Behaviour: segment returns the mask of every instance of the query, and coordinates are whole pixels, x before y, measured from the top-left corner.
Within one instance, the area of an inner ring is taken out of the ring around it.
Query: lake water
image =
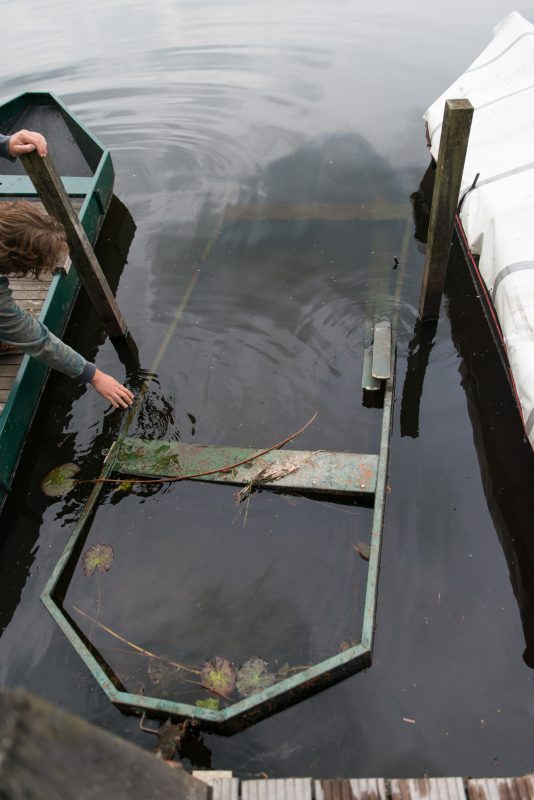
[[[533,621],[533,466],[503,374],[459,259],[452,265],[445,306],[434,337],[413,337],[423,255],[413,236],[410,200],[429,162],[421,114],[485,46],[495,25],[511,10],[529,11],[500,0],[470,3],[375,2],[372,8],[355,0],[214,2],[97,0],[89,5],[31,0],[5,1],[2,97],[28,90],[53,90],[112,151],[117,198],[97,250],[103,265],[121,272],[117,298],[140,350],[142,371],[127,376],[134,388],[151,376],[147,398],[132,430],[141,436],[265,448],[299,428],[317,409],[319,418],[294,444],[299,448],[375,452],[381,409],[363,406],[360,385],[365,319],[378,313],[397,319],[397,380],[373,667],[230,738],[205,733],[181,752],[187,766],[233,769],[238,776],[321,776],[518,775],[532,770],[534,708],[531,664]],[[185,484],[128,494],[104,493],[88,539],[113,543],[116,561],[98,591],[77,571],[70,590],[74,599],[135,641],[167,648],[177,643],[197,662],[224,649],[237,660],[261,654],[291,663],[335,654],[342,639],[350,639],[363,586],[364,565],[352,546],[369,532],[369,510],[265,493],[252,497],[246,517],[227,486]],[[74,460],[93,477],[122,422],[95,394],[54,375],[49,385],[0,524],[0,685],[25,687],[150,750],[155,740],[111,705],[38,600],[80,513],[86,493],[48,500],[38,488],[43,476],[55,465]],[[124,368],[82,298],[66,338],[102,369],[124,378]],[[359,218],[356,208],[375,208],[375,220]]]

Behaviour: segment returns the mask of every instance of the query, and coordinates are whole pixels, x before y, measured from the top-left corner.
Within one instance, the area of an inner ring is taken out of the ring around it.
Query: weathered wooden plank
[[[105,326],[111,338],[127,338],[128,330],[119,308],[85,233],[72,206],[50,156],[42,158],[34,152],[21,156],[21,160],[48,212],[60,221],[64,226],[71,257],[76,266],[78,274],[89,296],[94,307]]]
[[[160,759],[128,742],[68,713],[52,707],[40,699],[19,690],[12,693],[0,692],[0,796],[5,800],[49,800],[63,798],[86,800],[93,798],[112,798],[116,800],[169,800],[176,797],[182,800],[209,800],[209,787],[191,776],[183,769],[172,769]]]
[[[286,779],[252,780],[241,782],[241,800],[312,800],[312,782],[310,778],[290,778]]]
[[[314,781],[315,800],[386,800],[387,796],[385,779],[381,778],[370,778],[366,779],[349,779],[327,780],[318,780]]]
[[[432,201],[423,277],[419,303],[419,314],[423,321],[438,318],[450,252],[454,223],[473,113],[473,107],[468,99],[446,100]]]
[[[390,377],[392,368],[391,349],[392,340],[391,339],[391,323],[386,320],[375,323],[372,356],[372,376],[379,380],[384,380]]]
[[[30,291],[32,287],[41,288],[48,291],[53,278],[53,276],[47,274],[47,275],[41,278],[37,279],[31,277],[9,278],[10,287],[14,292],[19,290]]]
[[[321,492],[330,492],[342,494],[371,494],[375,493],[378,462],[378,455],[320,451],[272,451],[258,458],[226,471],[218,471],[249,458],[261,451],[253,448],[245,448],[210,446],[127,438],[123,442],[115,463],[115,470],[124,474],[169,477],[179,477],[197,475],[200,480],[246,485],[254,481],[261,472],[269,467],[284,469],[295,463],[301,464],[298,469],[276,480],[265,480],[260,486],[298,491]],[[215,472],[209,475],[199,473]]]
[[[8,378],[13,379],[16,375],[19,369],[20,363],[5,363],[2,356],[0,356],[0,378]],[[22,357],[19,358],[22,360]]]
[[[35,317],[39,315],[43,305],[44,300],[25,299],[21,300],[17,300],[17,303],[20,308]]]
[[[364,349],[362,377],[362,389],[366,391],[377,391],[381,388],[381,384],[380,380],[372,376],[373,354],[373,350],[372,345]]]
[[[211,800],[238,800],[239,796],[239,779],[232,777],[232,771],[202,770],[194,770],[192,773],[193,777],[202,780],[212,787]]]
[[[458,777],[453,777],[449,778],[431,778],[399,779],[391,780],[390,784],[391,800],[465,800],[465,790],[463,778]]]
[[[42,306],[42,300],[45,299],[49,290],[49,285],[41,288],[14,288],[11,286],[13,297],[17,302],[27,300],[33,300],[40,301]]]
[[[509,778],[495,778],[469,779],[467,783],[468,800],[534,800],[534,776],[531,774],[523,777]]]

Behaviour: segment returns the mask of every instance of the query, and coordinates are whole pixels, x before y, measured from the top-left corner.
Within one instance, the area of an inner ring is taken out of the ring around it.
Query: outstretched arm
[[[24,352],[42,362],[48,366],[82,382],[91,384],[95,389],[100,394],[116,408],[120,406],[127,407],[133,401],[133,394],[112,377],[96,369],[95,365],[85,360],[82,356],[59,339],[44,325],[18,306],[13,299],[7,278],[0,275],[0,340],[17,346]]]

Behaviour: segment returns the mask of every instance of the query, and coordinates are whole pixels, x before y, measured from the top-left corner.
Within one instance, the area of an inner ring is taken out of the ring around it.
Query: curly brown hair
[[[17,277],[26,276],[39,277],[41,273],[54,270],[59,264],[61,258],[69,253],[64,228],[57,220],[40,210],[33,202],[14,202],[12,203],[0,203],[0,273]]]

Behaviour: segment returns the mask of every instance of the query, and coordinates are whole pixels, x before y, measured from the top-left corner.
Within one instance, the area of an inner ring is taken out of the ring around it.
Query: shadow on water
[[[461,360],[459,367],[466,398],[486,501],[507,562],[510,578],[521,616],[525,641],[524,662],[534,669],[534,541],[532,535],[534,516],[534,454],[525,434],[503,360],[495,344],[496,336],[490,328],[479,296],[471,278],[466,258],[456,233],[448,266],[445,292],[453,342]],[[430,354],[435,343],[437,323],[417,321],[412,339],[409,345],[406,376],[403,387],[400,419],[401,435],[416,438],[419,434],[419,408]],[[435,168],[431,163],[418,190],[412,197],[416,238],[424,245],[426,241]]]
[[[510,578],[521,616],[525,641],[524,662],[534,669],[534,539],[532,534],[534,522],[534,454],[524,432],[519,411],[515,403],[507,376],[468,273],[467,265],[460,245],[457,241],[452,251],[446,288],[453,340],[461,359],[460,372],[468,403],[468,407],[484,490],[489,510],[507,562]]]

